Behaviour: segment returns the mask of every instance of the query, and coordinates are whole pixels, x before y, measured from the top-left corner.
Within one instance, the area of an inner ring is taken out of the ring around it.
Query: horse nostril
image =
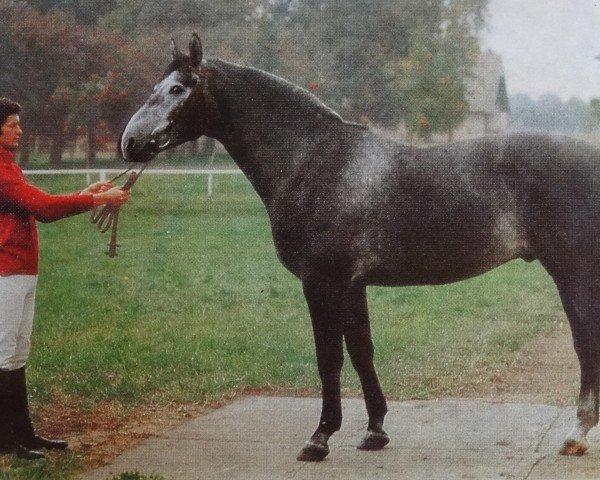
[[[136,143],[134,138],[132,136],[128,141],[126,146],[126,150],[127,152],[131,152],[134,148]]]

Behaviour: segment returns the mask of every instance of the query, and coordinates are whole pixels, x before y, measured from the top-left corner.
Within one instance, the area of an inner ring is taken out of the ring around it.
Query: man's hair
[[[0,97],[0,126],[4,125],[7,119],[11,115],[16,115],[21,113],[22,109],[21,105],[14,101],[6,97]]]

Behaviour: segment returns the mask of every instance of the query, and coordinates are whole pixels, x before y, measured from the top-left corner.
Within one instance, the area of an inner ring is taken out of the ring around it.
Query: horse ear
[[[175,41],[172,37],[171,39],[170,46],[170,51],[172,59],[172,60],[176,60],[180,54],[180,53],[175,43]]]
[[[202,45],[200,39],[196,33],[194,33],[191,38],[189,45],[189,50],[190,66],[195,69],[199,68],[201,62],[203,57],[203,52]]]

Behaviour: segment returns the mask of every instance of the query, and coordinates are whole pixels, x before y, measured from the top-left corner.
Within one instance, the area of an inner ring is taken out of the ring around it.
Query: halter
[[[108,251],[106,253],[109,257],[113,258],[117,255],[116,250],[119,245],[117,242],[117,229],[120,206],[110,205],[107,204],[94,209],[90,218],[91,222],[97,225],[98,229],[102,234],[112,228]],[[126,182],[120,189],[124,191],[129,191],[139,178],[148,165],[147,163],[137,172],[133,171],[133,165],[111,179],[108,183],[112,183],[127,173],[132,171]]]

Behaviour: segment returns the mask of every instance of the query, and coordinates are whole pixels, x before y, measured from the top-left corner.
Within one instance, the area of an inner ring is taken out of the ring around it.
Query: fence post
[[[211,197],[213,192],[213,175],[214,174],[210,173],[208,175],[208,196]]]
[[[100,170],[99,175],[99,181],[102,182],[106,182],[107,176],[106,171],[104,170]]]

